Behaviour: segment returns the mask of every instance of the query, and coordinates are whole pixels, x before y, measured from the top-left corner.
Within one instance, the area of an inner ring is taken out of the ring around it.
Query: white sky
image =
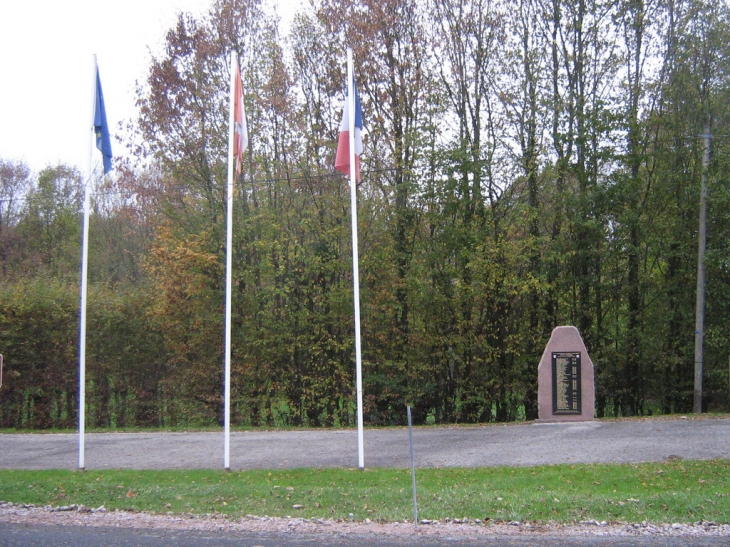
[[[135,82],[144,80],[150,60],[149,50],[159,54],[166,33],[181,11],[199,15],[206,13],[212,4],[211,0],[0,0],[0,159],[23,160],[36,172],[60,162],[78,167],[83,174],[86,170],[93,84],[93,54],[97,57],[109,124],[114,138],[119,122],[134,117]],[[115,156],[123,152],[122,145],[113,140],[112,145]],[[282,0],[280,5],[299,6],[302,0]]]

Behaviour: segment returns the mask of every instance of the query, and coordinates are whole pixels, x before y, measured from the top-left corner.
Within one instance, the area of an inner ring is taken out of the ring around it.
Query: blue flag
[[[103,157],[103,161],[104,175],[112,170],[112,153],[110,136],[100,79],[98,70],[97,68],[96,81],[96,95],[94,117],[94,126],[96,137],[96,145]]]

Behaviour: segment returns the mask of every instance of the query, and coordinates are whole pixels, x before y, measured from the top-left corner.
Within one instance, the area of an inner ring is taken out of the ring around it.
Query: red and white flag
[[[243,155],[248,143],[248,137],[246,119],[243,101],[242,83],[240,69],[236,62],[236,73],[234,85],[234,140],[233,153],[235,160],[235,168],[236,176],[240,175],[242,159]]]
[[[341,124],[335,163],[335,168],[339,171],[349,176],[350,174],[350,135],[351,127],[354,127],[355,177],[358,182],[360,181],[360,156],[363,150],[363,146],[361,133],[363,128],[361,107],[359,97],[356,86],[353,80],[352,87],[354,94],[354,120],[350,120],[350,103],[349,96],[346,97]]]

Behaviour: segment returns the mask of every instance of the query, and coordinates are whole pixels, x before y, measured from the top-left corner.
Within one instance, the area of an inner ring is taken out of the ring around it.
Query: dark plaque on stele
[[[581,352],[552,352],[553,414],[581,414]]]

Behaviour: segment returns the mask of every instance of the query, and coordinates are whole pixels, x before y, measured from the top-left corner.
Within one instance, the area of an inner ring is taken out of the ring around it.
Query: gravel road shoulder
[[[466,538],[512,536],[549,537],[559,536],[578,537],[599,537],[603,536],[636,537],[640,536],[669,537],[730,538],[730,525],[707,522],[698,522],[693,524],[607,523],[588,522],[576,525],[505,523],[487,523],[472,521],[436,521],[415,527],[412,522],[393,523],[359,522],[349,522],[321,519],[281,518],[247,516],[237,519],[231,519],[218,515],[157,515],[119,511],[108,512],[102,509],[92,509],[76,506],[62,508],[40,507],[0,502],[0,523],[15,523],[37,525],[89,526],[193,530],[203,531],[240,532],[283,532],[332,535],[347,534],[389,536]]]

